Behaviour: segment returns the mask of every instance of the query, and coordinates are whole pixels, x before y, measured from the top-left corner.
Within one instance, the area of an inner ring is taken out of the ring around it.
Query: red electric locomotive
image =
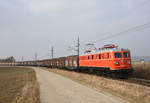
[[[83,55],[80,55],[79,59],[80,69],[85,70],[83,69],[93,70],[97,70],[95,71],[100,72],[106,74],[113,74],[125,77],[128,77],[132,75],[133,70],[131,64],[131,57],[130,50],[128,49],[118,48],[118,46],[112,45],[105,45],[101,48],[100,48],[97,50],[89,51],[91,50],[86,51]]]

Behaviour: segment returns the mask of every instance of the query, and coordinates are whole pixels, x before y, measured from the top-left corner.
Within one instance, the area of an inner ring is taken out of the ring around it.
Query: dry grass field
[[[0,103],[40,103],[39,86],[39,85],[36,80],[36,76],[34,70],[29,68],[17,67],[0,67]]]
[[[120,81],[106,78],[99,76],[86,74],[74,72],[65,70],[55,69],[47,69],[51,72],[53,72],[71,79],[80,83],[86,85],[95,89],[101,92],[107,93],[108,91],[111,94],[119,97],[129,101],[131,103],[149,103],[150,99],[150,87],[143,86],[141,85],[137,85],[132,83],[128,83],[124,81]]]
[[[150,62],[143,62],[145,63],[141,62],[133,62],[132,64],[133,70],[134,68],[133,77],[137,78],[148,79],[150,80]]]

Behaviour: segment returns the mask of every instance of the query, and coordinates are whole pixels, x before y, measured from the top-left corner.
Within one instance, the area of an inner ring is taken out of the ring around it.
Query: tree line
[[[7,59],[0,59],[0,62],[15,62],[16,61],[14,57],[12,56],[10,57],[5,58]]]

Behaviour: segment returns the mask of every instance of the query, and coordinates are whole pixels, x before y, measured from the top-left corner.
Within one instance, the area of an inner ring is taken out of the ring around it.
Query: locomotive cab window
[[[101,59],[101,54],[99,54],[99,59]]]
[[[121,58],[121,56],[122,58],[121,53],[117,52],[116,54],[115,52],[115,58]]]
[[[124,52],[123,54],[124,58],[126,58],[130,57],[128,52]]]
[[[92,59],[94,59],[94,55],[92,55]]]
[[[90,59],[89,55],[88,57],[88,61]]]

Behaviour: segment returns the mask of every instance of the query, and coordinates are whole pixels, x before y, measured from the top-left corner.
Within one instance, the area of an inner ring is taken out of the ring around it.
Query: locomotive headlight
[[[131,64],[131,61],[128,61],[128,64]]]
[[[116,61],[115,64],[118,65],[119,65],[119,62]]]

